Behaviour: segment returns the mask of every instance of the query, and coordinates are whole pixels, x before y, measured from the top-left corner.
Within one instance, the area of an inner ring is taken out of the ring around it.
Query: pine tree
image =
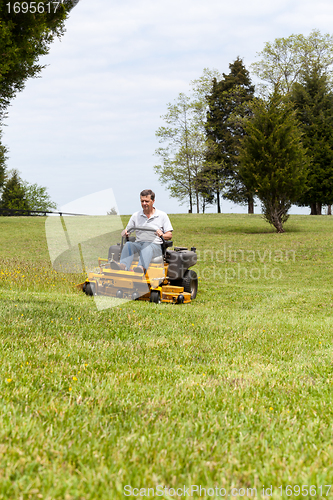
[[[249,74],[242,61],[239,57],[229,65],[230,71],[229,75],[223,74],[222,80],[218,82],[214,79],[212,93],[208,96],[209,110],[207,117],[206,133],[209,141],[214,144],[206,158],[206,171],[211,169],[212,188],[215,192],[218,212],[220,212],[220,190],[221,184],[227,188],[223,196],[238,203],[249,203],[253,207],[253,194],[248,190],[238,172],[239,160],[238,156],[240,141],[244,134],[242,119],[250,114],[249,102],[253,99],[255,89],[251,82]]]
[[[15,210],[29,210],[29,205],[25,194],[25,190],[21,183],[18,174],[15,170],[13,174],[6,182],[3,190],[1,199],[0,206],[2,213],[1,215],[6,215],[6,210],[10,211]]]
[[[308,189],[304,195],[298,200],[298,204],[302,206],[310,206],[312,215],[321,214],[321,205],[329,205],[333,203],[333,95],[331,91],[327,76],[321,72],[320,68],[315,68],[309,73],[303,73],[302,83],[295,84],[292,93],[292,98],[303,133],[303,142],[308,151],[311,162],[308,178]]]
[[[244,126],[246,134],[243,139],[240,153],[241,167],[240,173],[246,184],[261,200],[264,218],[275,227],[278,233],[284,232],[283,224],[288,220],[288,212],[292,203],[298,199],[305,189],[307,170],[309,161],[302,143],[302,137],[292,104],[283,99],[276,91],[268,100],[259,100],[253,104],[253,117],[246,121]]]

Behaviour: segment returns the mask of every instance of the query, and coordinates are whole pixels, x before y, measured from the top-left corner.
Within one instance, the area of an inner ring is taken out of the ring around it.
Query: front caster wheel
[[[150,297],[150,302],[152,302],[158,304],[161,302],[160,297],[160,292],[156,290],[155,290],[151,292]]]

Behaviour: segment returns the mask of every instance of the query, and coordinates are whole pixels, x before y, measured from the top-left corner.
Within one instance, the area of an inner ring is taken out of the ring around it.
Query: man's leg
[[[142,266],[145,270],[147,270],[151,261],[154,257],[161,256],[162,256],[162,247],[160,244],[156,244],[148,242],[144,242],[141,248],[139,261],[138,266]]]
[[[133,258],[135,254],[140,252],[141,245],[140,242],[126,242],[124,246],[121,254],[120,263],[125,265],[127,269],[128,270],[129,270],[133,260]]]

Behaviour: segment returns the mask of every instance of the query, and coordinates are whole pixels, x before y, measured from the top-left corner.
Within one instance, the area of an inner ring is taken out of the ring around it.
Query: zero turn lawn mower
[[[139,254],[135,255],[130,270],[116,270],[111,268],[112,261],[119,261],[125,241],[123,237],[121,242],[109,248],[108,258],[98,258],[99,269],[88,274],[88,278],[80,286],[87,295],[100,295],[135,300],[143,300],[156,303],[165,302],[176,304],[189,303],[196,297],[198,286],[198,278],[196,272],[188,268],[195,265],[197,261],[196,248],[189,250],[185,247],[175,247],[172,251],[173,242],[162,239],[162,255],[157,257],[153,258],[145,274],[134,272],[138,264]],[[136,230],[145,231],[156,231],[156,229],[144,227],[137,227],[128,231],[132,232]],[[126,241],[135,241],[135,237],[126,237]]]

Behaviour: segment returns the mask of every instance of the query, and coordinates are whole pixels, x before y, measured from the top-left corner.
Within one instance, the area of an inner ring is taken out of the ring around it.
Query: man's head
[[[148,189],[150,190],[143,190],[140,194],[140,199],[142,208],[144,213],[151,213],[153,209],[153,205],[155,200],[155,194],[152,190]]]

